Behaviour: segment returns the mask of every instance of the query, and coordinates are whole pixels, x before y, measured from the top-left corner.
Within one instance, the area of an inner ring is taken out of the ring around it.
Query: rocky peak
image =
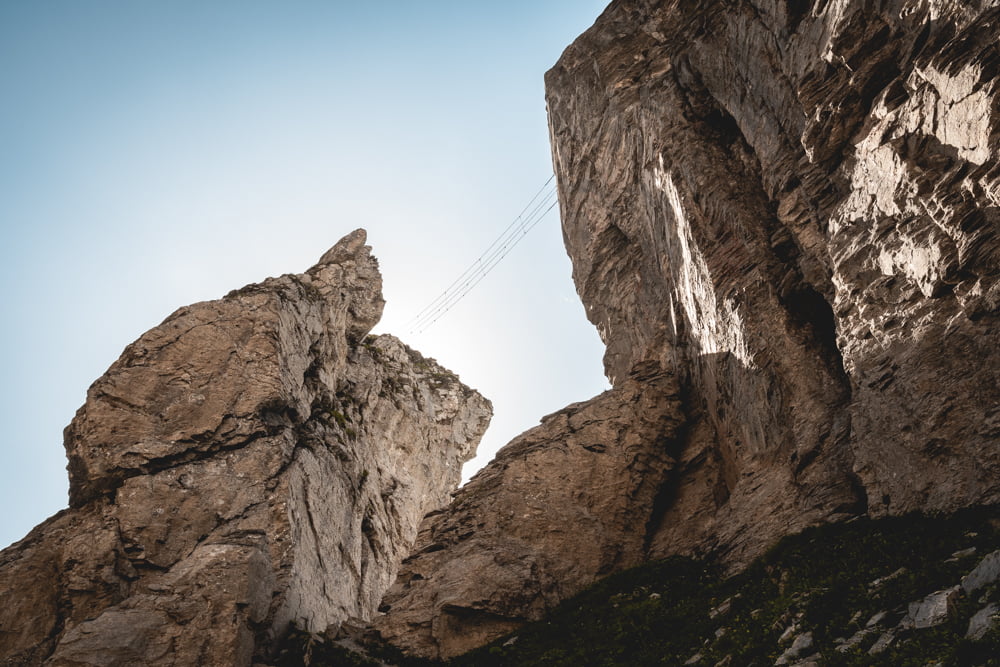
[[[221,299],[183,307],[131,344],[92,388],[65,435],[71,482],[71,508],[43,523],[23,540],[0,553],[0,589],[6,604],[0,611],[0,662],[18,664],[249,664],[291,625],[317,632],[351,617],[370,618],[415,536],[421,516],[444,505],[460,481],[461,464],[471,457],[492,413],[490,403],[432,360],[426,359],[391,336],[367,335],[382,313],[381,278],[362,229],[342,239],[305,273],[274,278],[232,292]]]
[[[309,418],[314,397],[307,369],[318,375],[325,365],[332,370],[345,364],[349,344],[359,342],[379,320],[384,305],[377,263],[365,241],[365,230],[357,230],[333,246],[318,263],[303,274],[274,278],[232,292],[222,299],[181,308],[126,348],[121,357],[88,389],[88,399],[66,430],[64,442],[69,460],[70,506],[78,507],[103,494],[112,493],[127,478],[204,457],[268,433],[274,422],[292,414],[298,420]]]

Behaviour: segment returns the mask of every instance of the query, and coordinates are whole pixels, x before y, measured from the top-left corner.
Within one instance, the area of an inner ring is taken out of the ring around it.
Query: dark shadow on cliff
[[[1000,599],[997,584],[958,598],[942,622],[923,629],[900,627],[911,606],[933,592],[958,584],[986,555],[1000,548],[1000,509],[993,507],[931,517],[917,514],[878,520],[862,520],[810,529],[786,538],[737,576],[726,578],[714,559],[669,558],[614,575],[565,602],[543,620],[447,663],[454,666],[498,667],[542,665],[712,665],[726,659],[732,665],[771,665],[792,646],[792,639],[809,634],[813,647],[800,653],[800,659],[812,655],[823,664],[858,666],[922,667],[932,661],[958,665],[996,665],[1000,642],[1000,624],[977,641],[965,637],[972,615]],[[884,649],[868,653],[885,633],[895,636]],[[395,665],[443,664],[408,660],[395,653]],[[702,658],[688,663],[698,653]]]

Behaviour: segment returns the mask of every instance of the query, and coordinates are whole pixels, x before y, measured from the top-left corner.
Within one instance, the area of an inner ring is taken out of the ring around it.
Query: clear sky
[[[274,275],[305,270],[344,234],[363,226],[382,266],[387,307],[379,327],[438,360],[494,401],[496,417],[469,472],[485,463],[499,447],[552,411],[602,392],[601,345],[575,294],[555,210],[460,304],[423,334],[408,334],[406,323],[468,266],[513,219],[551,173],[542,76],[569,43],[596,19],[607,0],[309,2],[297,1],[5,0],[0,5],[0,274],[4,290],[0,390],[0,547],[23,537],[30,528],[66,505],[67,484],[61,435],[90,386],[132,340],[180,307]]]

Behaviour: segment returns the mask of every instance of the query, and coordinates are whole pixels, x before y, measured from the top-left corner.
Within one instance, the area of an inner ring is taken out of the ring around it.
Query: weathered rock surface
[[[991,603],[974,614],[970,620],[968,626],[965,636],[967,639],[978,640],[982,639],[985,635],[1000,623],[1000,605]]]
[[[983,588],[1000,580],[1000,551],[994,551],[983,558],[971,572],[962,579],[961,588],[966,594],[971,595]]]
[[[649,537],[649,508],[655,506],[657,493],[675,465],[669,453],[683,419],[673,376],[639,373],[589,402],[575,404],[543,419],[542,424],[513,440],[500,456],[459,490],[448,510],[430,515],[424,522],[412,555],[403,563],[398,580],[386,596],[382,609],[390,612],[375,621],[384,638],[413,653],[451,657],[516,628],[525,618],[536,619],[557,603],[599,577],[642,562]]]
[[[919,601],[911,603],[908,607],[908,614],[901,623],[903,627],[921,629],[937,626],[947,621],[955,606],[960,595],[960,586],[955,586],[949,589],[934,592]]]
[[[565,543],[565,506],[538,507],[514,464],[525,456],[518,439],[445,512],[429,518],[376,626],[388,639],[420,655],[449,655],[476,645],[538,613],[607,570],[572,565],[596,563],[617,542],[625,556],[612,569],[645,558],[713,551],[736,569],[785,534],[850,515],[940,511],[1000,501],[1000,330],[996,313],[1000,304],[1000,93],[1000,9],[992,3],[921,0],[873,3],[756,1],[747,3],[616,0],[546,76],[550,126],[566,244],[586,311],[607,345],[605,364],[614,397],[626,394],[651,404],[639,427],[604,439],[606,448],[632,437],[631,457],[667,462],[645,480],[644,495],[590,482],[590,463],[566,473],[561,451],[579,430],[551,422],[539,427],[547,446],[529,458],[545,494],[567,493],[578,506],[605,506],[604,494],[622,494],[630,503],[626,521],[606,520],[601,539]],[[652,400],[663,388],[642,378],[664,378],[676,383],[675,401]],[[490,574],[458,577],[453,571],[471,553],[483,561],[467,569]],[[547,561],[561,561],[561,587],[549,584]],[[497,525],[503,516],[533,518]]]
[[[71,484],[71,508],[50,519],[0,555],[0,664],[99,665],[246,665],[292,623],[314,632],[350,617],[371,617],[414,538],[422,515],[446,503],[490,418],[491,405],[447,371],[390,336],[367,336],[382,311],[381,278],[362,229],[344,238],[305,274],[283,276],[233,292],[222,299],[180,309],[134,343],[89,390],[88,398],[65,433]]]

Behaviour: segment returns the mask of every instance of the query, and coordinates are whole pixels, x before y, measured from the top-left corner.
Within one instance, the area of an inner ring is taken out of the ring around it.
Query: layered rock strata
[[[414,539],[421,516],[446,503],[489,420],[492,406],[448,371],[389,336],[368,336],[382,312],[381,278],[362,229],[344,238],[303,275],[287,275],[243,288],[221,299],[180,309],[130,346],[95,385],[64,435],[70,470],[70,507],[0,554],[0,664],[95,665],[247,665],[292,624],[318,632],[349,617],[370,617]]]
[[[1000,501],[1000,327],[1000,233],[1000,93],[1000,9],[987,2],[683,2],[616,0],[546,76],[550,128],[565,238],[578,290],[607,347],[605,366],[614,387],[609,394],[568,410],[580,415],[614,402],[623,417],[638,401],[646,405],[636,426],[602,431],[596,445],[651,463],[640,487],[622,483],[618,466],[580,462],[567,474],[562,453],[583,431],[569,421],[550,421],[510,445],[445,511],[428,518],[376,625],[384,637],[416,654],[447,657],[501,635],[608,571],[646,558],[712,552],[736,569],[785,534],[847,516],[947,510]],[[608,515],[598,532],[572,517],[609,504],[630,509]],[[468,577],[461,566],[474,553],[482,564],[489,576]],[[537,490],[570,503],[537,503]],[[526,448],[524,439],[549,442],[544,451]],[[583,526],[578,542],[562,536]]]

